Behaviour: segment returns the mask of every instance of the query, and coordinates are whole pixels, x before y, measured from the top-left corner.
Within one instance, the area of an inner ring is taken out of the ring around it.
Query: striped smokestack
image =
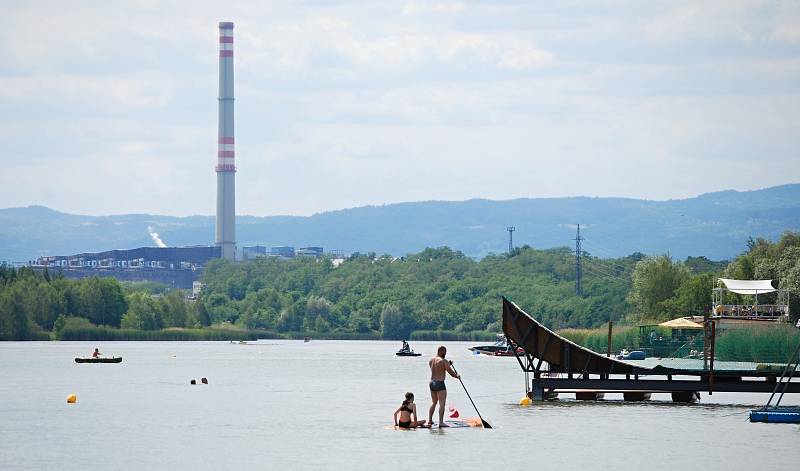
[[[216,168],[217,176],[216,237],[216,245],[221,247],[221,257],[228,260],[235,260],[236,256],[235,233],[235,171],[234,108],[233,35],[234,24],[230,22],[219,22],[219,36],[219,96],[218,103],[219,109],[218,122],[218,159]]]

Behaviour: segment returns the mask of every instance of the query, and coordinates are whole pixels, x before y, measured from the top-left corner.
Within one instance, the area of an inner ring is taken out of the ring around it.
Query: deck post
[[[531,387],[531,391],[533,396],[533,400],[538,401],[543,401],[544,399],[544,388],[540,386],[538,386],[536,381],[533,381]]]
[[[713,395],[714,381],[714,368],[715,346],[715,337],[716,331],[715,327],[716,323],[712,319],[711,324],[711,335],[710,358],[710,367],[708,383],[709,389],[708,391],[709,395]]]

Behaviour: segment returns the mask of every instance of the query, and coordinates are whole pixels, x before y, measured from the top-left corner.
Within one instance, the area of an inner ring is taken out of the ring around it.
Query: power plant
[[[236,259],[235,218],[235,171],[234,104],[233,35],[234,24],[230,22],[219,22],[219,87],[218,110],[218,154],[216,170],[217,176],[216,229],[215,245],[221,248],[221,257],[232,261]]]
[[[181,288],[191,288],[207,263],[216,258],[231,260],[250,260],[260,257],[274,257],[283,259],[306,256],[319,257],[323,255],[322,247],[304,247],[297,250],[288,246],[272,247],[268,252],[265,246],[244,247],[240,258],[237,254],[235,227],[235,172],[234,101],[233,36],[234,23],[221,21],[218,25],[219,32],[218,148],[216,170],[217,178],[217,192],[214,246],[168,247],[151,227],[147,228],[149,235],[158,246],[84,253],[66,256],[43,256],[27,264],[37,269],[56,268],[69,278],[82,278],[90,276],[109,276],[128,281],[150,280]]]

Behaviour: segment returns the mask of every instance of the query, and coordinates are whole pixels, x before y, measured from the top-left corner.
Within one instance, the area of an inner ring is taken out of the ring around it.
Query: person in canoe
[[[92,358],[100,358],[101,354],[98,348],[95,348],[93,353],[92,354]]]
[[[433,415],[438,402],[439,408],[438,414],[439,418],[439,427],[449,427],[444,421],[445,405],[447,396],[447,392],[445,382],[446,373],[455,378],[461,378],[452,368],[452,362],[445,359],[447,350],[445,346],[440,346],[437,351],[437,355],[429,360],[429,366],[431,370],[431,380],[429,384],[431,395],[432,403],[429,409],[428,423],[432,425],[433,421]]]
[[[394,425],[403,429],[408,429],[420,427],[426,427],[426,420],[417,420],[417,410],[416,405],[414,402],[414,394],[408,391],[405,395],[405,399],[400,406],[394,413]]]

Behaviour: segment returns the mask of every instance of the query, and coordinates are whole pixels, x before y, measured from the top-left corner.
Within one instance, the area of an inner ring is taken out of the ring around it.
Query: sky
[[[177,215],[215,213],[217,131],[218,21],[235,22],[237,213],[253,215],[307,215],[327,210],[409,201],[594,196],[613,196],[666,200],[726,189],[749,190],[800,181],[800,1],[420,1],[120,1],[2,1],[4,14],[0,18],[0,208],[41,204],[65,212],[96,215],[134,213]]]

